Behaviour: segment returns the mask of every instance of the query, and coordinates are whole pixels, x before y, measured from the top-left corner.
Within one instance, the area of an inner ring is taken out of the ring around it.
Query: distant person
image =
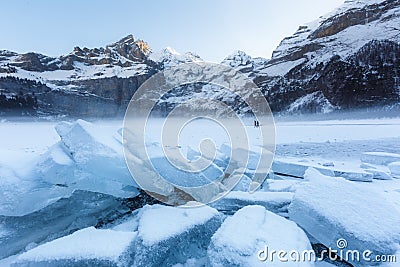
[[[258,121],[254,120],[254,125],[255,129],[257,126],[257,122]]]

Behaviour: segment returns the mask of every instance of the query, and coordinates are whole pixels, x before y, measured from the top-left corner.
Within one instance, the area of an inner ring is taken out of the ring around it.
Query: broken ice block
[[[348,242],[344,252],[351,250],[356,250],[361,251],[368,250],[372,251],[373,255],[390,255],[396,252],[400,239],[400,213],[392,203],[387,201],[384,196],[369,187],[339,178],[334,178],[323,175],[314,169],[310,168],[306,173],[307,182],[302,183],[297,189],[289,209],[289,217],[298,224],[307,232],[324,245],[333,249],[337,249],[336,242],[340,239],[344,239]],[[361,262],[357,262],[357,267]]]
[[[20,255],[12,265],[13,267],[26,266],[33,266],[37,267],[46,266],[109,266],[116,267],[131,266],[135,249],[133,245],[138,232],[122,232],[106,229],[103,230],[90,227],[75,232],[71,235],[60,238],[44,244],[30,250]]]
[[[272,166],[272,170],[275,174],[299,178],[304,178],[305,173],[307,169],[311,167],[317,170],[321,173],[327,176],[336,177],[342,177],[349,180],[353,181],[357,181],[370,182],[374,179],[372,174],[361,169],[355,170],[348,170],[342,169],[335,167],[327,167],[316,164],[316,163],[301,161],[294,159],[278,159],[273,162]]]
[[[374,177],[372,173],[364,171],[364,170],[355,171],[341,170],[334,170],[334,175],[337,177],[341,177],[351,181],[367,182],[371,182],[372,181]]]
[[[303,230],[294,223],[267,210],[261,206],[247,206],[238,211],[231,217],[227,218],[219,229],[213,236],[207,253],[211,266],[301,266],[305,267],[314,266],[313,261],[289,262],[280,261],[276,258],[271,258],[270,252],[273,250],[278,251],[283,250],[289,252],[294,250],[299,251],[312,250],[309,240]]]
[[[206,206],[194,208],[188,208],[172,207],[157,205],[144,207],[139,221],[138,232],[138,237],[136,243],[136,252],[133,265],[137,267],[144,266],[171,266],[178,263],[182,263],[186,261],[188,256],[199,258],[205,256],[207,247],[213,234],[221,226],[221,218],[217,210]]]
[[[215,202],[211,204],[211,206],[222,212],[230,214],[246,206],[255,205],[259,205],[272,212],[276,213],[280,215],[287,216],[288,207],[293,197],[293,193],[289,192],[262,192],[258,191],[253,193],[237,191],[233,191],[228,194],[222,198]]]
[[[278,160],[274,160],[273,164],[272,165],[272,169],[274,173],[284,175],[290,176],[292,177],[303,178],[306,171],[311,165],[311,164],[303,162],[301,162],[293,160],[286,160],[280,159]],[[335,176],[333,171],[327,168],[320,166],[322,167],[316,167],[320,172],[325,174],[326,175],[331,176]]]
[[[388,166],[390,170],[391,174],[394,178],[400,179],[400,162],[392,162],[394,163],[390,163]]]
[[[132,197],[138,194],[138,185],[134,182],[126,165],[124,157],[122,144],[115,139],[111,134],[100,131],[90,123],[83,120],[78,120],[72,123],[63,122],[56,125],[56,130],[62,140],[52,147],[42,156],[36,167],[36,172],[41,179],[52,184],[59,184],[72,188],[104,193],[124,198]]]
[[[400,161],[400,154],[391,153],[383,152],[364,152],[361,156],[361,161],[367,163],[381,165],[387,165],[393,162]]]

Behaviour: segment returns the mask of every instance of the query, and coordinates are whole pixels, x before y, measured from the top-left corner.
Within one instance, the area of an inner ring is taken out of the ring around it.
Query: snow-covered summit
[[[261,57],[253,58],[251,56],[240,50],[236,50],[225,58],[221,63],[222,64],[232,67],[239,71],[252,77],[260,70],[263,70],[268,64],[269,60]]]
[[[239,50],[236,50],[231,54],[226,57],[221,63],[232,67],[247,66],[252,66],[253,61],[251,57],[244,52]]]
[[[158,52],[152,53],[150,55],[150,59],[161,64],[162,67],[169,67],[184,63],[203,62],[203,58],[202,60],[197,54],[191,52],[187,52],[183,54],[182,54],[178,52],[174,49],[170,47],[167,47],[162,50]]]
[[[349,0],[331,12],[320,17],[314,21],[304,24],[292,35],[283,39],[272,55],[271,59],[253,59],[240,52],[236,52],[222,62],[245,73],[254,80],[263,91],[269,102],[272,109],[282,111],[293,110],[293,103],[299,103],[305,97],[313,103],[327,103],[339,108],[369,107],[396,104],[400,99],[400,87],[398,75],[399,71],[400,37],[398,25],[400,25],[400,2],[396,0]],[[326,110],[319,104],[310,108],[301,109],[303,111]],[[318,94],[318,98],[310,99]]]
[[[18,73],[19,68],[20,70],[32,72],[41,72],[63,70],[75,70],[79,62],[86,65],[105,65],[112,66],[129,67],[139,63],[147,62],[147,57],[151,50],[148,44],[142,40],[135,40],[133,35],[128,35],[120,40],[105,47],[93,48],[82,47],[76,46],[69,54],[56,57],[50,57],[37,53],[29,52],[31,53],[19,54],[14,52],[3,50],[0,53],[1,57],[0,68],[0,74],[7,73]]]
[[[42,113],[99,116],[113,116],[125,110],[123,104],[129,100],[134,92],[146,79],[159,70],[158,65],[148,57],[151,51],[149,44],[141,40],[137,40],[131,34],[116,42],[100,48],[75,47],[69,54],[56,57],[50,57],[36,53],[30,53],[20,54],[4,50],[0,51],[0,89],[1,93],[11,98],[19,94],[27,95],[32,94],[37,98],[38,110]],[[4,105],[12,107],[9,102]]]
[[[67,58],[72,56],[73,60],[95,65],[108,64],[123,66],[132,66],[136,62],[142,62],[148,60],[147,57],[151,50],[150,46],[142,40],[135,40],[133,35],[128,35],[120,40],[105,47],[95,48],[92,49],[84,47],[85,48],[75,47],[74,49],[70,54],[64,57],[61,57],[61,60],[69,59]]]
[[[373,40],[388,40],[399,42],[400,38],[396,26],[400,21],[400,7],[398,1],[390,0],[346,0],[341,6],[311,22],[301,25],[294,34],[283,39],[279,45],[274,51],[270,60],[262,58],[253,59],[243,51],[235,51],[224,59],[222,63],[233,67],[245,72],[251,71],[255,61],[264,66],[260,69],[260,73],[269,76],[283,76],[295,67],[307,61],[307,64],[314,66],[319,63],[327,62],[333,55],[348,56],[354,53],[369,42]],[[279,72],[274,70],[278,68],[283,70]]]
[[[293,61],[302,58],[306,58],[309,66],[314,66],[319,63],[328,61],[332,56],[337,55],[344,57],[350,56],[372,40],[390,40],[398,43],[400,39],[396,25],[400,24],[400,6],[398,1],[388,0],[378,0],[374,1],[358,0],[351,1],[349,0],[332,12],[312,22],[300,27],[293,35],[284,39],[273,53],[272,58],[272,62],[281,62],[289,60]]]

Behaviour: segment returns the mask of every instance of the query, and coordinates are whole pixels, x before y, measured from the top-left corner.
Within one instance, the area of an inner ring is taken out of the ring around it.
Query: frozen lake
[[[279,155],[297,155],[299,146],[305,149],[315,147],[316,144],[320,144],[320,148],[326,151],[315,151],[311,154],[321,155],[328,152],[323,147],[331,148],[333,143],[339,143],[344,152],[346,149],[346,144],[356,151],[358,146],[359,152],[367,150],[370,148],[394,151],[400,150],[399,139],[400,141],[400,118],[365,119],[337,120],[319,120],[289,121],[276,121],[276,139],[277,149],[276,153]],[[54,127],[58,122],[54,121],[46,122],[15,121],[3,119],[0,125],[0,164],[4,165],[17,166],[19,170],[22,163],[26,162],[44,152],[60,139]],[[93,122],[104,135],[111,135],[122,126],[122,120],[98,120]],[[201,131],[201,135],[206,135],[209,130],[199,128],[192,134],[199,135],[197,131]],[[257,130],[248,122],[248,130],[256,135]],[[341,151],[335,151],[328,156],[333,156]],[[211,137],[216,134],[212,132]]]
[[[272,210],[278,205],[284,205],[284,210],[276,213],[285,217],[293,216],[293,220],[307,230],[312,231],[314,223],[326,223],[337,220],[338,232],[355,244],[365,236],[378,235],[390,251],[393,247],[391,242],[397,238],[398,229],[389,222],[382,224],[380,220],[387,218],[395,222],[400,211],[400,179],[384,180],[390,171],[385,164],[375,164],[375,160],[394,161],[400,152],[400,118],[346,119],[333,118],[324,120],[302,118],[278,119],[276,123],[276,147],[273,170],[278,174],[254,195],[246,193],[248,184],[235,191],[221,204],[233,209],[236,203],[263,203]],[[25,119],[3,119],[0,123],[0,188],[1,192],[0,215],[26,215],[55,203],[62,197],[70,197],[75,188],[123,197],[137,190],[129,191],[134,184],[125,166],[118,130],[123,126],[122,120],[91,120],[92,123],[71,121],[55,129],[59,121],[29,121]],[[217,148],[229,140],[229,136],[214,123],[194,122],[180,132],[182,139],[178,147],[183,155],[188,154],[187,146],[197,147],[205,137],[214,140]],[[176,210],[157,212],[163,208],[154,207],[146,211],[159,220],[172,212],[190,226],[202,218],[192,214],[190,218]],[[249,120],[244,127],[250,139],[249,150],[256,152],[259,147],[260,128],[255,128]],[[100,234],[106,236],[120,236],[118,233],[88,229],[67,238],[59,240],[59,245],[68,244],[69,240],[78,240],[83,235]],[[219,230],[218,238],[231,240],[231,234],[228,230],[242,220],[240,211],[236,217],[227,221],[228,226]],[[161,120],[148,126],[149,143],[160,141]],[[311,222],[306,219],[308,210],[323,209],[321,213],[322,222]],[[323,228],[314,233],[325,244],[335,241]],[[136,238],[138,219],[134,217],[132,222],[128,221],[117,228],[136,227],[132,239]],[[349,220],[356,212],[361,220],[368,221],[365,226],[359,228],[357,220]],[[332,194],[329,205],[308,195],[322,198]],[[0,262],[0,266],[8,266],[16,257],[12,256]],[[159,235],[168,237],[170,228],[158,228]],[[259,216],[252,213],[251,209],[267,212],[262,209],[252,207],[242,216]],[[252,238],[258,239],[258,233],[254,232],[245,241],[254,246]],[[75,127],[76,134],[69,135],[64,133],[68,127]],[[232,242],[242,242],[242,235],[232,235]],[[2,235],[8,236],[9,232],[3,231],[0,224],[0,247]],[[149,152],[156,156],[163,152],[159,148]],[[289,212],[287,206],[294,195],[294,204]],[[38,256],[46,254],[46,249],[37,249]],[[268,213],[264,216],[269,216],[272,221],[281,219]],[[349,230],[359,235],[352,239],[352,235],[345,235]],[[152,222],[153,217],[144,216],[141,220]],[[68,145],[67,150],[60,149],[60,142]],[[101,247],[91,245],[88,249],[98,251]],[[215,215],[217,211],[206,211],[209,217]],[[362,154],[366,152],[385,152],[382,154]],[[288,241],[288,248],[299,243]],[[382,225],[387,232],[380,231],[377,225]],[[308,239],[301,237],[304,246],[308,243]],[[395,176],[397,170],[395,165],[391,175]],[[45,175],[37,180],[36,173]],[[298,226],[288,223],[288,229]],[[367,214],[372,208],[376,214]],[[213,246],[218,246],[218,240],[214,240]],[[342,203],[353,206],[343,208]],[[379,180],[374,176],[383,174]],[[19,246],[16,241],[10,246]],[[285,233],[286,229],[281,228],[280,232]],[[75,251],[71,245],[72,257]],[[392,230],[396,235],[388,235]],[[301,186],[298,192],[295,185]],[[61,182],[55,179],[67,179]],[[372,240],[369,246],[375,246]],[[330,266],[322,264],[317,266]]]

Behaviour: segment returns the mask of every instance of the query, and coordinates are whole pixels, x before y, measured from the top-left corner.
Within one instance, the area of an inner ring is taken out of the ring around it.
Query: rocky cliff
[[[327,112],[338,109],[358,108],[376,106],[389,105],[400,102],[400,82],[399,78],[400,70],[400,1],[394,0],[354,1],[345,1],[341,7],[311,23],[302,26],[291,36],[284,39],[273,53],[272,59],[251,58],[242,52],[236,52],[225,59],[224,63],[236,68],[248,74],[261,87],[273,110],[277,111],[300,112]]]
[[[0,93],[10,102],[15,94],[26,98],[33,95],[37,100],[38,106],[36,110],[27,110],[22,107],[10,108],[10,105],[2,105],[3,112],[19,110],[23,113],[65,114],[76,116],[113,116],[124,113],[126,104],[139,86],[160,68],[159,64],[149,59],[150,47],[143,40],[135,40],[131,34],[119,41],[104,48],[94,48],[94,49],[75,47],[69,55],[53,58],[35,53],[19,54],[7,51],[0,51]]]

